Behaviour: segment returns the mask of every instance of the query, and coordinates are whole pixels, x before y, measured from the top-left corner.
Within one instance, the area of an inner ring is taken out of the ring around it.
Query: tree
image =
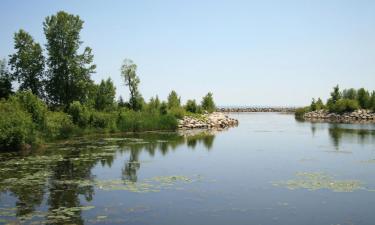
[[[19,90],[23,91],[25,90],[29,90],[40,98],[44,97],[43,84],[44,70],[45,60],[43,55],[41,46],[35,42],[31,35],[22,29],[14,34],[14,47],[16,51],[14,54],[10,55],[9,65],[11,66],[12,74],[13,79],[15,79],[20,83]]]
[[[339,88],[339,87],[337,84],[334,88],[333,92],[331,92],[331,97],[332,103],[336,103],[340,98],[341,100],[341,94]]]
[[[116,89],[111,79],[109,78],[106,80],[102,80],[98,87],[95,98],[95,109],[102,111],[103,110],[112,108],[114,104],[114,100],[116,92]]]
[[[126,105],[126,103],[124,101],[122,96],[120,96],[117,102],[118,103],[118,107],[125,107]]]
[[[357,98],[360,108],[365,109],[366,109],[370,108],[370,95],[368,91],[363,88],[360,88],[357,92]]]
[[[213,113],[211,112],[215,111],[216,107],[213,99],[213,95],[210,91],[206,96],[203,97],[201,105],[202,105],[203,110],[205,110],[209,112],[209,113]]]
[[[189,112],[196,113],[198,108],[195,100],[188,100],[185,106],[185,110]]]
[[[158,96],[156,95],[155,99],[154,97],[151,97],[151,98],[148,104],[148,110],[153,113],[158,111],[160,108],[160,104],[161,104]]]
[[[375,91],[373,91],[371,95],[370,103],[371,107],[371,108],[375,113]]]
[[[177,95],[176,91],[172,90],[168,96],[168,107],[169,109],[173,108],[177,108],[180,107],[181,103],[180,97]]]
[[[92,64],[93,60],[92,50],[88,47],[85,47],[83,53],[79,55],[78,51],[81,46],[80,33],[84,22],[77,16],[61,11],[54,15],[50,16],[46,18],[43,24],[44,31],[47,41],[46,47],[48,54],[48,60],[49,70],[47,74],[48,79],[46,83],[46,90],[48,94],[48,99],[51,104],[64,106],[66,108],[74,101],[78,101],[83,102],[87,98],[89,90],[92,85],[91,74],[95,72],[96,65]]]
[[[313,111],[317,110],[315,99],[316,98],[313,98],[311,103],[310,106],[310,110]]]
[[[334,112],[335,110],[335,105],[337,101],[341,99],[341,94],[339,88],[339,87],[337,84],[334,88],[333,92],[331,92],[331,98],[328,99],[327,104],[328,109],[330,112]]]
[[[349,99],[353,100],[357,99],[357,91],[353,88],[349,88],[351,89],[347,89],[343,90],[343,98],[345,99]]]
[[[318,100],[316,102],[316,110],[320,110],[325,108],[325,106],[322,100],[320,99],[322,98],[318,98]]]
[[[12,88],[12,80],[10,75],[7,69],[5,59],[1,60],[0,61],[0,99],[3,98],[7,98],[13,93]]]
[[[125,85],[129,87],[130,96],[129,103],[132,110],[138,111],[142,109],[143,101],[142,95],[140,93],[138,89],[138,86],[140,82],[140,80],[136,74],[137,66],[133,61],[129,59],[125,59],[121,67],[121,74],[124,80],[125,84]]]

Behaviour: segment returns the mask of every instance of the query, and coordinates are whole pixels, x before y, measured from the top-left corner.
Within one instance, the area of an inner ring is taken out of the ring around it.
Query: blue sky
[[[97,83],[103,78],[111,77],[116,84],[118,95],[127,96],[127,89],[123,86],[120,74],[120,67],[124,58],[129,58],[135,61],[138,66],[138,74],[141,80],[141,91],[146,100],[157,93],[163,99],[174,88],[185,100],[192,98],[199,99],[209,91],[213,92],[217,105],[301,105],[308,104],[313,96],[327,98],[332,87],[337,84],[344,88],[359,87],[375,90],[375,1],[316,0],[312,1],[228,1],[211,0],[167,1],[152,0],[146,1],[96,1],[92,0],[38,1],[2,0],[0,12],[0,57],[4,58],[13,52],[13,34],[20,28],[25,29],[39,42],[44,45],[45,41],[42,26],[45,17],[53,14],[60,10],[79,15],[85,22],[81,35],[84,45],[92,47],[98,71],[92,77]]]

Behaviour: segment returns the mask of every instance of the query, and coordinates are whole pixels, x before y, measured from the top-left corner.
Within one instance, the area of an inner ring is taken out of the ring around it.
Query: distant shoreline
[[[274,112],[289,113],[293,113],[296,111],[297,107],[221,107],[216,109],[217,112]]]

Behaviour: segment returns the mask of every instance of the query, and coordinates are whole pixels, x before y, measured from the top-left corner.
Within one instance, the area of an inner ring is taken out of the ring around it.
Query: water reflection
[[[313,137],[320,131],[324,132],[328,131],[329,136],[332,144],[337,150],[339,150],[341,143],[344,142],[357,143],[362,145],[367,144],[375,144],[375,126],[371,124],[342,124],[338,123],[316,122],[308,122],[300,119],[296,119],[299,123],[306,124],[310,124],[310,129]]]
[[[105,167],[111,167],[118,153],[128,155],[121,172],[121,177],[124,181],[137,182],[138,178],[137,174],[141,167],[140,154],[146,152],[153,157],[158,151],[164,156],[182,144],[194,149],[199,142],[208,150],[212,148],[215,137],[214,133],[206,131],[201,131],[197,133],[160,133],[130,134],[112,137],[100,137],[82,138],[67,142],[55,144],[39,154],[33,153],[28,155],[17,153],[0,154],[0,207],[0,223],[14,221],[18,219],[33,221],[43,220],[48,224],[84,224],[85,220],[81,217],[84,204],[93,201],[96,186],[90,183],[83,185],[78,181],[92,181],[96,178],[92,173],[93,168],[98,165]],[[37,211],[40,206],[46,210]],[[11,201],[12,195],[16,200]],[[10,203],[6,203],[6,198]]]

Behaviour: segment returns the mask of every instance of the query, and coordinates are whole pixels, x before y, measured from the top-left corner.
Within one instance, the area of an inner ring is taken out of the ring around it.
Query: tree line
[[[80,35],[84,22],[79,16],[60,11],[53,15],[46,17],[43,23],[43,29],[46,40],[45,50],[27,31],[21,29],[14,34],[14,53],[9,55],[8,64],[5,59],[0,60],[0,115],[11,115],[8,117],[0,116],[0,147],[15,146],[33,142],[37,139],[45,139],[51,137],[63,136],[80,131],[94,128],[112,131],[125,131],[177,129],[177,119],[189,114],[212,112],[216,109],[212,93],[208,93],[199,104],[194,100],[188,100],[184,106],[176,91],[171,91],[166,101],[161,101],[157,95],[146,102],[139,89],[140,80],[137,74],[137,66],[131,59],[124,59],[121,68],[121,76],[129,91],[129,98],[127,102],[121,97],[116,101],[116,89],[111,78],[103,79],[99,84],[95,84],[91,77],[97,67],[93,62],[92,48],[83,45]],[[18,90],[14,91],[13,83],[18,83]]]
[[[332,113],[336,113],[341,114],[348,112],[352,112],[359,109],[363,109],[375,111],[375,91],[370,92],[370,91],[363,88],[357,89],[352,88],[348,89],[341,90],[337,84],[333,89],[333,90],[330,94],[330,98],[324,104],[321,98],[317,99],[313,98],[311,104],[306,107],[297,109],[296,114],[297,116],[301,116],[305,113],[311,111],[326,110]]]

